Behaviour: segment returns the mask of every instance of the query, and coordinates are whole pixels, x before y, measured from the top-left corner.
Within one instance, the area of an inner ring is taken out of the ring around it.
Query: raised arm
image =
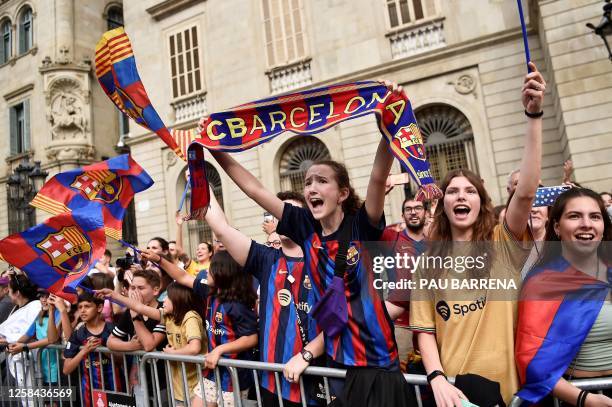
[[[106,289],[96,290],[96,295],[100,298],[111,298],[117,301],[122,303],[132,310],[140,314],[159,321],[162,317],[162,312],[160,309],[149,306],[141,303],[131,298],[126,297],[110,289]]]
[[[366,196],[365,207],[369,220],[372,225],[378,225],[383,212],[385,196],[387,189],[386,183],[388,178],[393,160],[393,156],[390,151],[388,144],[385,140],[381,138],[376,153],[368,185]],[[398,94],[403,94],[403,88],[395,83],[383,80],[383,84],[387,87],[389,91]]]
[[[211,191],[210,207],[206,214],[205,219],[208,224],[218,239],[222,242],[226,249],[235,261],[243,267],[246,263],[251,243],[251,239],[230,225],[228,223],[224,213]]]
[[[193,288],[195,277],[190,275],[184,270],[150,250],[143,250],[141,253],[142,257],[147,260],[152,261],[160,265],[163,270],[173,279],[177,281],[180,284],[189,288]]]
[[[275,194],[265,189],[261,182],[227,153],[215,151],[211,151],[211,154],[228,175],[244,193],[252,199],[263,208],[278,219],[282,218],[284,204]]]
[[[520,239],[525,232],[533,200],[540,181],[541,171],[542,141],[542,117],[533,118],[528,117],[519,178],[515,192],[508,206],[505,217],[508,228],[515,238]],[[542,111],[543,100],[546,84],[543,77],[534,64],[529,62],[532,72],[526,75],[522,91],[522,101],[526,112],[530,114],[536,114]]]

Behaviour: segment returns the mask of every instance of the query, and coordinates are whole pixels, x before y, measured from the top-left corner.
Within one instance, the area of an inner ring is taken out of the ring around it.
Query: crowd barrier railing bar
[[[203,374],[205,355],[192,356],[174,355],[161,352],[113,352],[106,348],[100,347],[95,350],[100,361],[102,354],[113,355],[109,358],[113,372],[122,369],[124,390],[120,391],[107,389],[108,385],[103,378],[97,387],[93,386],[91,365],[85,373],[91,389],[135,398],[137,407],[162,407],[174,405],[176,390],[173,386],[171,363],[178,363],[181,378],[180,383],[184,396],[184,405],[190,407],[193,388],[189,388],[187,370],[196,368],[197,382],[201,386],[202,396],[205,400],[204,378]],[[33,399],[24,398],[19,401],[2,401],[0,405],[4,406],[33,407],[53,405],[59,407],[85,405],[80,385],[83,378],[79,368],[71,375],[62,375],[62,353],[65,345],[50,345],[44,348],[26,351],[14,355],[4,352],[0,354],[0,363],[4,364],[0,378],[0,384],[3,388],[12,387],[31,387],[49,389],[58,388],[71,388],[76,390],[76,394],[69,400],[57,401],[51,404],[52,398],[37,397]],[[284,365],[232,359],[220,359],[214,372],[218,406],[222,407],[226,405],[220,383],[221,373],[219,367],[225,367],[229,372],[233,387],[232,404],[237,407],[262,406],[259,375],[263,372],[273,372],[277,390],[278,404],[283,407],[283,400],[279,391]],[[302,407],[306,407],[307,400],[303,376],[322,376],[327,402],[331,403],[329,379],[345,379],[347,371],[340,369],[313,366],[306,369],[299,382]],[[603,378],[574,379],[569,382],[582,389],[598,392],[612,387],[612,377]],[[251,370],[254,380],[254,393],[256,400],[243,400],[241,396],[238,369]],[[427,386],[426,375],[404,374],[407,382],[415,388],[418,406],[423,407],[419,386]],[[137,397],[129,379],[128,358],[133,358],[132,366],[137,366],[141,396]],[[523,401],[515,397],[509,405],[513,407],[519,407]],[[57,367],[54,375],[51,365],[55,360]],[[165,389],[161,383],[165,373]],[[43,364],[43,351],[47,356]],[[559,406],[559,401],[555,399],[555,405]],[[452,384],[455,378],[449,378]],[[116,389],[115,382],[111,388]],[[118,364],[114,358],[120,359]],[[114,373],[113,380],[118,376]]]

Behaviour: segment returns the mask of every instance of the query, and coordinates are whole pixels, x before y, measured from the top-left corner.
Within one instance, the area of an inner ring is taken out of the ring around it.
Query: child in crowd
[[[115,391],[122,391],[123,385],[123,379],[120,366],[114,366],[110,357],[94,351],[98,346],[106,346],[107,340],[111,334],[113,327],[111,323],[105,322],[102,314],[104,301],[88,293],[84,293],[79,296],[77,301],[80,319],[84,323],[72,333],[64,351],[63,375],[67,375],[71,373],[79,366],[81,374],[81,396],[85,407],[92,407],[92,390],[97,389]]]
[[[63,343],[68,341],[73,331],[78,325],[82,323],[79,317],[78,307],[74,308],[62,298],[54,295],[50,294],[48,299],[49,309],[49,323],[47,329],[47,338],[50,343],[56,343],[59,341]]]
[[[155,262],[160,262],[161,266],[167,269],[172,277],[176,278],[178,283],[193,290],[200,299],[207,299],[206,321],[208,338],[208,351],[205,364],[209,371],[205,380],[205,392],[199,386],[195,387],[193,405],[197,407],[202,405],[202,399],[205,398],[208,406],[215,406],[218,400],[214,372],[220,357],[244,360],[252,360],[251,349],[257,345],[257,319],[254,309],[256,297],[250,275],[246,274],[227,252],[222,251],[213,256],[209,273],[202,271],[195,278],[154,253],[144,252],[143,257]],[[233,406],[232,383],[228,369],[220,368],[221,383],[216,383],[223,390],[223,402],[225,406]],[[252,372],[239,370],[239,376],[241,393],[245,398],[252,383]]]
[[[124,297],[112,290],[106,289],[98,291],[97,295],[101,297],[112,298],[125,304],[130,310],[147,317],[162,322],[165,326],[168,345],[162,350],[168,354],[185,355],[198,355],[204,353],[205,337],[201,313],[192,309],[194,305],[201,301],[192,290],[173,281],[167,288],[167,295],[163,302],[163,307],[159,308],[141,303],[142,298],[137,299]],[[187,377],[183,377],[180,363],[170,362],[172,377],[172,386],[174,393],[175,405],[184,405],[186,396],[183,387],[183,382],[187,383],[187,392],[191,391],[198,383],[197,370],[193,365],[186,365],[185,369]],[[157,261],[162,258],[159,254],[151,253]],[[164,265],[168,262],[175,267],[169,260],[163,259]]]
[[[54,311],[49,305],[48,301],[49,293],[39,289],[39,299],[41,303],[41,310],[38,316],[26,334],[21,337],[17,343],[9,345],[9,352],[13,355],[29,349],[35,349],[42,348],[50,343],[47,337],[47,328],[49,323],[55,324],[57,320],[57,325],[61,324],[58,311]],[[58,357],[55,350],[51,350],[43,349],[40,359],[41,366],[37,367],[42,370],[43,378],[43,384],[47,386],[58,383]],[[54,314],[52,319],[49,314]],[[34,341],[30,340],[37,339]]]

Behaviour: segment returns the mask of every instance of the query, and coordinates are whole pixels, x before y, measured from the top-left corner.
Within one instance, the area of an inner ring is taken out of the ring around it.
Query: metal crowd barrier
[[[603,394],[603,390],[612,389],[612,377],[598,378],[573,379],[568,382],[582,390],[586,390],[592,392]],[[521,399],[517,396],[514,396],[509,405],[509,407],[520,407],[525,401]],[[555,407],[560,407],[563,402],[557,398],[553,399]],[[527,406],[530,403],[526,403]]]
[[[178,364],[184,398],[184,406],[191,406],[192,389],[187,384],[187,370],[195,368],[203,399],[205,395],[202,371],[204,370],[205,355],[197,356],[173,355],[161,352],[112,352],[108,349],[100,347],[93,351],[100,357],[104,354],[114,354],[110,358],[113,370],[122,369],[123,375],[123,391],[108,391],[103,376],[99,388],[93,388],[92,372],[89,368],[85,374],[92,390],[102,390],[107,394],[123,396],[139,407],[164,407],[174,405],[176,390],[172,385],[172,373],[170,362]],[[76,391],[76,395],[71,401],[58,401],[51,403],[50,399],[39,397],[32,400],[24,399],[16,401],[1,401],[0,406],[15,407],[34,407],[53,406],[57,407],[86,405],[80,386],[83,377],[79,367],[70,375],[62,375],[62,357],[63,345],[50,345],[43,349],[48,352],[43,365],[42,349],[33,350],[12,356],[7,353],[0,353],[0,381],[1,387],[34,387],[40,389],[71,388]],[[217,367],[214,371],[218,405],[227,407],[219,384],[221,375],[219,367],[224,367],[229,371],[233,387],[233,405],[237,407],[262,406],[259,373],[264,372],[273,372],[277,390],[278,405],[283,406],[283,399],[279,392],[284,365],[242,360],[220,359]],[[321,367],[308,367],[300,379],[299,383],[302,406],[307,407],[307,398],[305,393],[304,376],[322,376],[327,402],[331,403],[329,379],[345,379],[346,370]],[[238,369],[250,370],[253,375],[255,400],[246,400],[241,398]],[[612,378],[575,379],[571,383],[584,390],[597,391],[612,388]],[[419,386],[427,386],[425,375],[404,374],[407,382],[414,387],[418,406],[422,407],[423,403]],[[138,367],[140,395],[135,394],[134,389],[130,389],[129,381],[128,362],[129,357],[133,360],[132,365]],[[57,377],[53,376],[51,366],[53,358],[57,358]],[[509,406],[518,407],[524,402],[515,397]],[[559,407],[559,401],[555,399],[555,405]],[[93,406],[96,406],[95,400],[90,400]],[[115,362],[115,358],[120,358],[119,364]],[[165,374],[165,387],[162,378]]]

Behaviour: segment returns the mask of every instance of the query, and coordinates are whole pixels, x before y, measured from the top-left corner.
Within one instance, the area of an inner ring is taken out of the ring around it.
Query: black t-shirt
[[[124,341],[129,341],[135,334],[135,330],[132,318],[128,308],[121,316],[117,324],[112,331],[112,335]],[[162,322],[150,318],[144,317],[145,319],[144,324],[148,331],[152,333],[158,332],[165,335],[165,327]],[[155,348],[159,351],[162,351],[168,341],[164,340]],[[157,301],[157,309],[162,308],[163,304]]]

